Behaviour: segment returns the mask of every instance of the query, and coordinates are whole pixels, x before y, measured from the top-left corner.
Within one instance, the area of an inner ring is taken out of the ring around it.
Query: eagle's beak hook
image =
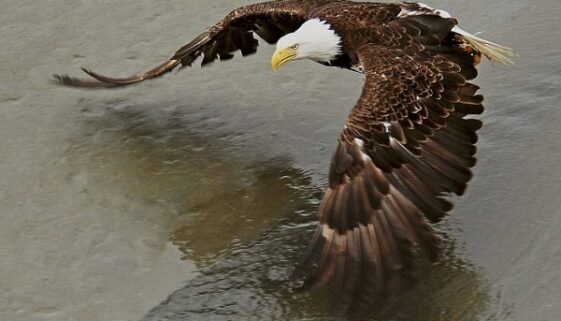
[[[271,59],[271,64],[273,72],[274,71],[278,70],[281,66],[292,60],[296,57],[297,53],[294,49],[288,48],[286,49],[277,49],[274,53]]]

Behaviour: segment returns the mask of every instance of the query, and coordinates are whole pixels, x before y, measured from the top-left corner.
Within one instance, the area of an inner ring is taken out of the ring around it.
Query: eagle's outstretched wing
[[[239,50],[243,56],[255,53],[259,42],[254,38],[254,33],[270,44],[276,43],[279,38],[288,33],[295,31],[307,18],[308,5],[300,1],[271,1],[242,7],[233,11],[222,20],[181,48],[168,60],[153,69],[141,74],[125,78],[112,78],[101,75],[86,69],[82,70],[94,79],[83,79],[71,77],[64,75],[54,75],[56,82],[65,86],[85,88],[108,88],[121,87],[138,83],[143,81],[161,76],[179,66],[190,66],[198,57],[203,57],[202,62],[203,66],[214,61],[218,58],[222,60],[228,60],[234,57],[234,53]]]
[[[473,55],[454,44],[454,34],[451,30],[456,20],[432,16],[405,18],[380,27],[377,43],[364,45],[354,51],[366,77],[360,98],[348,118],[332,160],[329,175],[329,185],[320,204],[318,228],[306,259],[295,275],[302,277],[308,287],[317,287],[335,280],[337,304],[346,305],[364,295],[383,296],[411,276],[421,255],[432,261],[440,257],[440,239],[429,224],[442,218],[453,206],[444,197],[452,193],[462,194],[471,176],[470,168],[475,165],[475,145],[481,122],[464,116],[483,112],[482,96],[476,94],[478,87],[466,81],[476,76]]]

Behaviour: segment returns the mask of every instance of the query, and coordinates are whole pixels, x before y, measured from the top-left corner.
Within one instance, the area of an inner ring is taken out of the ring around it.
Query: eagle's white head
[[[316,18],[307,21],[301,25],[299,29],[292,33],[286,35],[280,38],[277,43],[277,48],[271,59],[273,71],[289,61],[303,59],[310,59],[321,62],[328,62],[341,54],[341,38],[332,30],[330,25]]]

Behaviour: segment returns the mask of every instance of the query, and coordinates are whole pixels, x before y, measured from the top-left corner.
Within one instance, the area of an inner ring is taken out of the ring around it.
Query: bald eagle
[[[302,279],[305,288],[317,288],[330,283],[334,285],[341,304],[366,293],[379,297],[408,278],[419,262],[437,260],[441,254],[441,241],[431,224],[440,220],[453,207],[446,197],[452,194],[462,195],[472,175],[470,170],[475,164],[477,133],[482,123],[468,116],[483,113],[483,96],[476,94],[479,87],[469,82],[477,76],[476,67],[482,56],[499,63],[512,63],[510,49],[480,38],[459,28],[456,20],[448,13],[420,3],[378,3],[332,0],[284,0],[253,4],[236,9],[176,52],[168,61],[145,73],[126,78],[111,78],[83,69],[92,79],[86,80],[55,74],[57,82],[65,86],[85,88],[110,88],[127,86],[158,77],[176,68],[189,66],[201,56],[203,67],[217,59],[230,60],[238,50],[243,57],[255,53],[259,44],[254,35],[277,47],[271,61],[274,70],[292,61],[310,59],[321,64],[358,71],[364,75],[363,91],[347,119],[332,157],[326,190],[318,209],[319,222],[308,252],[296,273]]]

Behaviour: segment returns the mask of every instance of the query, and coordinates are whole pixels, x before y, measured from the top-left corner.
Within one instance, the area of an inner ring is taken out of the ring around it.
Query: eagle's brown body
[[[357,67],[364,74],[365,82],[361,96],[349,115],[333,156],[329,173],[329,185],[320,206],[318,227],[307,257],[297,271],[305,280],[306,286],[317,287],[335,280],[340,303],[346,304],[360,296],[381,296],[407,279],[421,256],[435,261],[440,255],[440,239],[429,224],[439,220],[453,207],[444,197],[453,193],[462,195],[471,176],[470,168],[475,165],[475,147],[480,121],[464,118],[469,115],[481,113],[483,97],[475,94],[479,87],[468,82],[478,75],[475,67],[480,55],[481,42],[469,42],[475,38],[483,41],[483,46],[491,43],[456,32],[456,20],[437,10],[413,3],[359,3],[348,1],[289,0],[261,3],[237,9],[179,50],[166,62],[145,74],[122,79],[109,78],[87,71],[95,80],[87,81],[58,75],[60,83],[73,87],[104,88],[125,86],[160,76],[181,65],[189,66],[200,56],[203,66],[217,59],[228,60],[239,50],[244,56],[256,52],[258,44],[255,34],[273,45],[285,34],[293,32],[308,19],[317,18],[328,23],[341,38],[343,54],[326,64],[346,68]]]

